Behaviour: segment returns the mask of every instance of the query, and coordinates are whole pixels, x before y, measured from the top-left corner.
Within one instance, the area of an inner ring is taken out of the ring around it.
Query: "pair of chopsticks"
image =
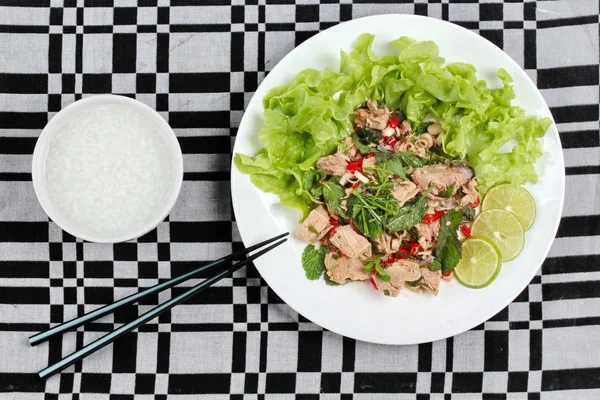
[[[107,334],[39,372],[40,378],[47,378],[63,370],[71,365],[111,343],[121,336],[135,329],[186,300],[225,277],[238,270],[252,261],[285,242],[288,239],[282,239],[290,233],[285,233],[215,261],[171,280],[161,283],[90,312],[81,316],[34,335],[29,338],[30,345],[34,346],[58,335],[75,329],[87,323],[98,319],[111,313],[124,306],[135,303],[145,297],[165,290],[190,279],[205,271],[224,264],[240,256],[244,256],[250,252],[281,239],[276,243],[254,254],[194,286],[184,293],[162,304],[143,314],[136,319]]]

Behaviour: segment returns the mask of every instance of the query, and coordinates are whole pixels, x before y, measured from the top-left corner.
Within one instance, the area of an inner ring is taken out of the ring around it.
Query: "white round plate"
[[[307,281],[301,265],[301,253],[306,244],[293,236],[298,224],[299,212],[281,207],[276,196],[263,193],[253,186],[248,176],[242,174],[232,165],[231,179],[233,203],[240,235],[245,244],[251,245],[285,231],[292,232],[290,240],[281,247],[255,261],[258,270],[275,293],[300,314],[327,329],[345,336],[365,341],[386,344],[410,344],[428,342],[450,337],[479,325],[503,309],[528,285],[548,253],[559,224],[564,194],[564,162],[558,133],[553,123],[543,140],[544,156],[538,161],[539,183],[527,186],[537,203],[537,217],[533,226],[527,233],[525,249],[515,260],[504,263],[500,274],[490,286],[477,290],[464,287],[454,279],[451,283],[442,283],[438,297],[404,289],[397,298],[386,297],[374,290],[368,282],[351,283],[340,287],[328,287],[323,280]],[[440,55],[450,62],[467,62],[476,66],[478,77],[494,87],[501,86],[495,72],[502,66],[513,76],[517,98],[514,103],[522,107],[531,115],[553,118],[538,89],[522,69],[507,54],[485,39],[459,26],[439,20],[411,15],[382,15],[353,20],[328,29],[309,39],[289,53],[266,77],[250,102],[239,127],[234,152],[253,155],[262,147],[257,136],[264,122],[262,100],[269,89],[289,82],[297,73],[306,68],[339,68],[339,49],[350,51],[354,41],[363,32],[375,34],[374,50],[380,54],[386,50],[389,42],[401,36],[409,36],[419,40],[433,40],[439,45]]]

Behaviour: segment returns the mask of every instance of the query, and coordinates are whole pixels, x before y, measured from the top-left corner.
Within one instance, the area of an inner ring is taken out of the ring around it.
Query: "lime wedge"
[[[481,213],[474,221],[471,228],[471,232],[472,236],[486,238],[492,241],[498,248],[502,257],[502,261],[506,261],[514,259],[522,251],[525,241],[523,228],[518,219],[510,212],[503,210],[489,210]]]
[[[521,186],[512,184],[503,184],[490,189],[485,196],[482,205],[482,211],[493,210],[491,209],[509,211],[515,215],[526,232],[532,225],[536,216],[536,204],[531,194],[526,189]]]
[[[496,277],[500,271],[502,262],[500,253],[496,246],[489,240],[482,238],[469,238],[463,244],[462,257],[457,265],[454,269],[454,273],[459,282],[468,287],[473,288],[482,288],[488,286]]]

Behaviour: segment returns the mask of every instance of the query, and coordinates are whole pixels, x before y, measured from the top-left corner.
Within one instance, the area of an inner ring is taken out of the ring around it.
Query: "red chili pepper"
[[[336,229],[334,225],[330,230],[329,232],[332,234],[336,234]]]
[[[356,130],[357,126],[357,124],[353,124],[353,129]]]
[[[416,257],[418,252],[423,250],[422,246],[418,243],[416,242],[412,242],[410,245],[410,255],[414,256]]]
[[[330,252],[335,253],[336,253],[340,250],[338,248],[332,245],[330,247]]]
[[[353,189],[356,189],[360,184],[360,182],[355,182],[352,186]]]
[[[375,153],[370,153],[364,158],[370,158],[375,157]]]
[[[426,224],[431,224],[442,217],[443,215],[447,213],[447,210],[439,210],[434,212],[434,214],[426,214],[422,222]]]
[[[409,246],[403,246],[399,248],[398,252],[401,253],[408,255],[412,254],[411,253],[411,250]]]
[[[396,260],[403,260],[408,258],[404,256],[399,254],[400,253],[396,253],[395,256]]]
[[[397,117],[391,117],[389,121],[388,127],[389,126],[391,128],[396,128],[398,125],[399,121]]]
[[[475,208],[480,205],[481,200],[480,200],[479,196],[474,202],[470,203],[471,207]]]
[[[392,146],[397,142],[397,140],[394,136],[390,136],[388,140],[387,138],[387,145]]]
[[[330,218],[329,223],[330,221],[330,223],[333,227],[337,227],[339,225],[339,221],[334,218]]]
[[[375,288],[374,289],[378,290],[377,286],[374,279],[372,277],[370,280],[371,285]]]
[[[471,235],[471,231],[470,227],[466,225],[462,225],[460,229],[461,229],[462,233],[467,237],[470,237]]]
[[[446,278],[451,276],[452,275],[452,271],[448,271],[450,272],[443,274],[443,278],[444,277]]]
[[[392,263],[395,261],[395,257],[394,254],[390,254],[386,260],[387,264]]]
[[[346,169],[350,172],[355,172],[357,171],[362,173],[363,171],[362,162],[363,164],[363,158],[361,158],[353,162],[348,163]]]

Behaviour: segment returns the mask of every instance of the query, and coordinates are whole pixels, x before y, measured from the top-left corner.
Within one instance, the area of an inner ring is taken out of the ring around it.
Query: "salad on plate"
[[[524,232],[530,227],[535,215],[535,201],[520,185],[537,179],[534,160],[542,154],[541,140],[552,120],[527,116],[522,108],[510,104],[515,97],[511,77],[501,68],[497,74],[502,86],[490,89],[485,81],[477,79],[474,66],[462,63],[446,64],[433,41],[418,42],[406,36],[392,42],[395,54],[380,56],[372,52],[373,35],[364,34],[358,37],[352,52],[341,52],[340,71],[308,69],[300,72],[289,84],[271,89],[264,100],[265,123],[258,136],[264,147],[253,156],[236,153],[233,159],[241,172],[249,174],[256,188],[278,195],[282,205],[298,209],[303,214],[297,235],[308,243],[301,259],[308,279],[318,279],[323,275],[327,284],[336,285],[352,281],[368,281],[385,295],[396,296],[403,287],[438,294],[441,281],[455,277],[469,287],[485,287],[499,274],[501,263],[517,256],[524,244]],[[481,213],[477,216],[481,199],[488,191]]]

